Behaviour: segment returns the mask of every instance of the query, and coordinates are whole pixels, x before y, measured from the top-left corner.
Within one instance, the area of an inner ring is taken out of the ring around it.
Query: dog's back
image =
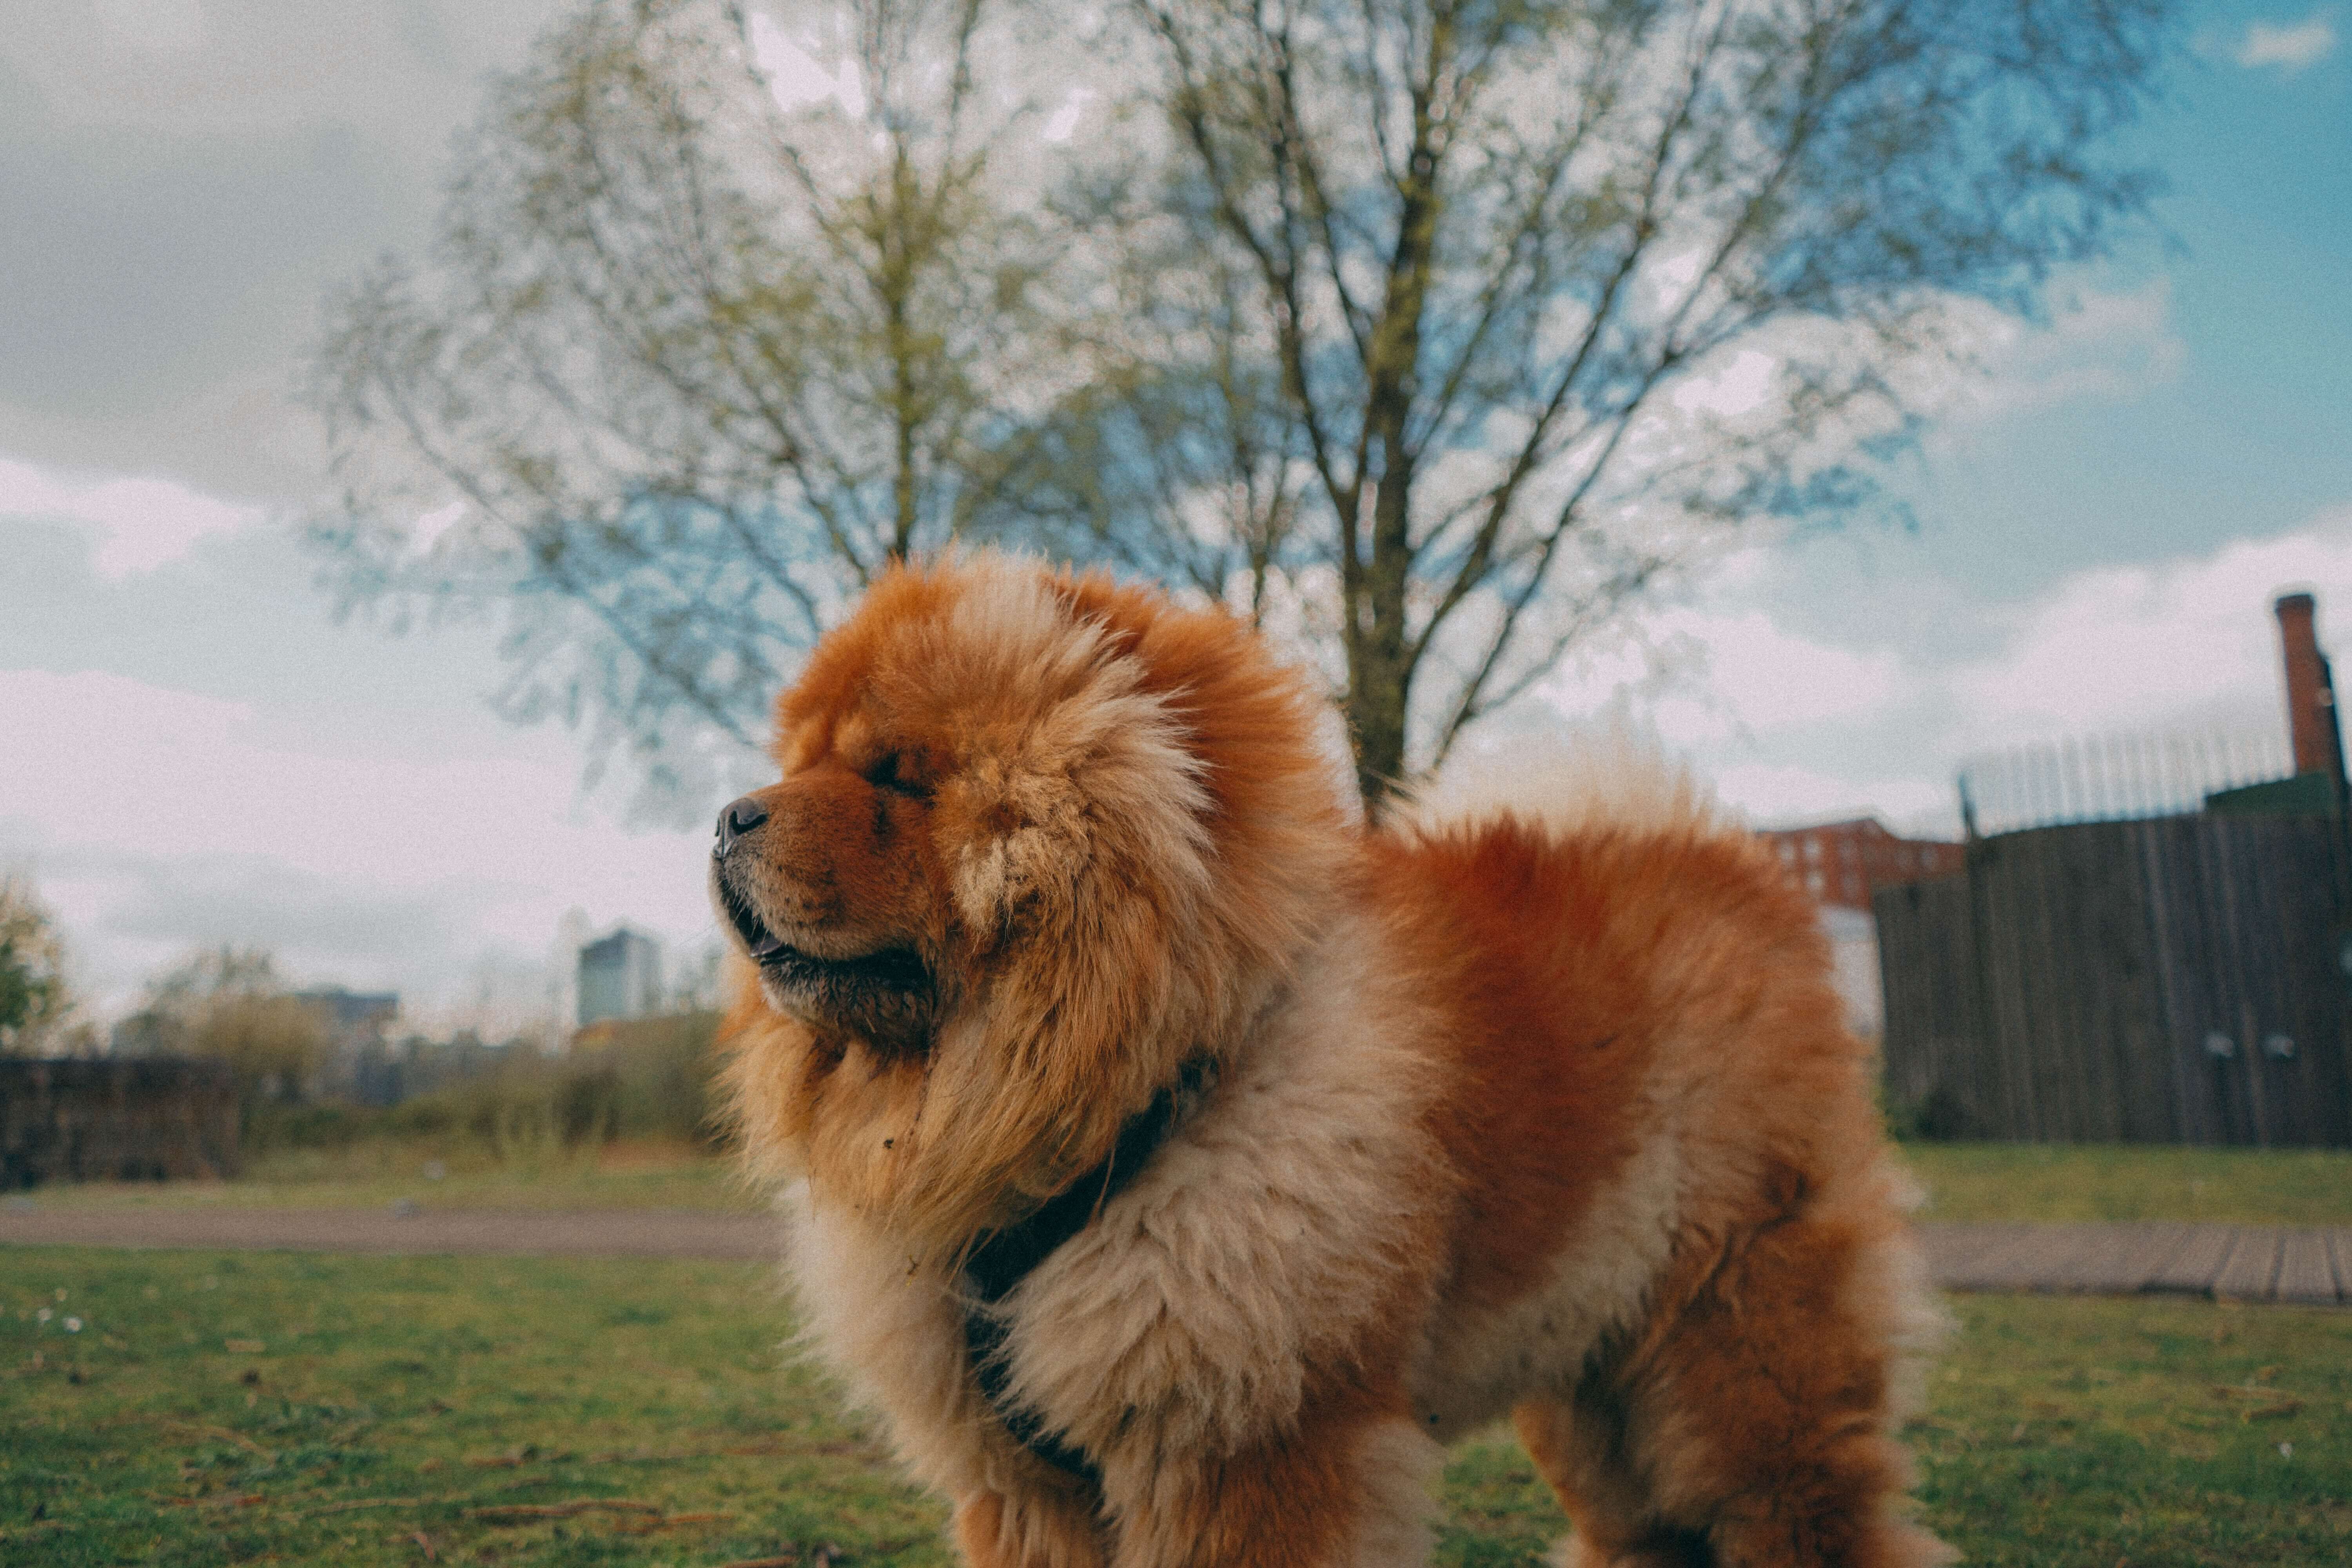
[[[1437,791],[1368,843],[1378,903],[1454,1011],[1433,1049],[1444,1059],[1440,1138],[1461,1183],[1448,1268],[1423,1363],[1412,1378],[1419,1421],[1441,1440],[1513,1409],[1524,1439],[1579,1524],[1574,1564],[1653,1551],[1660,1561],[1933,1563],[1943,1549],[1887,1513],[1909,1470],[1892,1438],[1938,1321],[1903,1220],[1909,1185],[1886,1154],[1871,1091],[1872,1055],[1844,1026],[1815,911],[1748,833],[1719,816],[1679,773],[1622,742],[1593,766],[1494,768],[1486,786]]]

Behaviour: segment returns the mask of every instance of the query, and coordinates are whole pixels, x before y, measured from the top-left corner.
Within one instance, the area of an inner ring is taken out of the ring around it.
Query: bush
[[[1963,1099],[1948,1086],[1939,1085],[1916,1100],[1894,1103],[1887,1107],[1887,1121],[1891,1134],[1904,1142],[1952,1142],[1969,1137],[1974,1121]]]
[[[247,1107],[241,1139],[247,1148],[320,1149],[344,1147],[366,1131],[370,1114],[365,1109],[338,1104],[291,1104],[261,1100]]]
[[[614,1131],[609,1136],[716,1142],[711,1089],[718,1015],[708,1011],[604,1024],[583,1032],[572,1060],[610,1073],[613,1086]]]
[[[468,1143],[504,1163],[593,1147],[620,1138],[715,1142],[710,1090],[717,1015],[698,1013],[599,1025],[583,1032],[565,1057],[543,1057],[516,1047],[498,1053],[485,1071],[380,1110],[341,1105],[263,1107],[247,1125],[250,1148],[337,1148],[373,1136]]]

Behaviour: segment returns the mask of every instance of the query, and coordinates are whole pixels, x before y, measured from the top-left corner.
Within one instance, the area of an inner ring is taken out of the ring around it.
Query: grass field
[[[240,1179],[229,1182],[59,1184],[39,1187],[24,1201],[56,1208],[175,1208],[216,1205],[250,1207],[372,1208],[404,1202],[436,1209],[595,1210],[663,1208],[758,1213],[761,1203],[736,1180],[733,1165],[691,1145],[625,1142],[572,1152],[557,1148],[501,1155],[467,1141],[370,1140],[341,1148],[272,1151],[257,1157]]]
[[[2259,1150],[2142,1145],[2047,1145],[1975,1143],[1910,1143],[1902,1152],[1931,1196],[1923,1218],[1959,1220],[2178,1220],[2302,1226],[2352,1225],[2352,1150]]]
[[[19,1248],[0,1255],[0,1562],[49,1564],[450,1562],[568,1564],[945,1564],[936,1510],[904,1487],[819,1381],[778,1352],[786,1321],[762,1268],[739,1264],[149,1253]],[[1928,1518],[1976,1563],[2096,1568],[2237,1564],[2339,1565],[2352,1552],[2352,1313],[2230,1307],[2185,1300],[1981,1298],[1956,1301],[1963,1332],[1931,1384],[1931,1410],[1917,1430]],[[1565,1525],[1512,1444],[1465,1444],[1446,1472],[1441,1563],[1526,1564]]]
[[[347,1208],[413,1203],[427,1208],[600,1209],[685,1208],[754,1212],[758,1201],[734,1181],[729,1164],[694,1147],[654,1142],[622,1142],[590,1150],[499,1155],[463,1142],[369,1140],[342,1149],[273,1151],[257,1158],[245,1178],[231,1183],[94,1184],[43,1187],[28,1201],[53,1207],[175,1207],[205,1205]],[[2352,1152],[2109,1146],[1913,1143],[1902,1152],[1931,1194],[1925,1218],[1960,1220],[2178,1219],[2295,1225],[2352,1225]]]

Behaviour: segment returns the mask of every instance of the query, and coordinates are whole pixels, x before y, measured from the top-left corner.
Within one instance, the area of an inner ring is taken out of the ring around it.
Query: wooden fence
[[[2352,1146],[2352,987],[2344,966],[2352,935],[2352,869],[2343,829],[2333,817],[2179,816],[2036,828],[1974,842],[1963,873],[1877,893],[1888,1102],[1933,1134],[2030,1141]]]
[[[169,1058],[52,1060],[0,1058],[0,1187],[28,1187],[45,1180],[146,1179],[232,1174],[237,1163],[238,1103],[232,1075],[223,1063]]]

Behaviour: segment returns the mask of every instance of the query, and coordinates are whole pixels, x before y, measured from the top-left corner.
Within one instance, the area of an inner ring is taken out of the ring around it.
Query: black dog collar
[[[1139,1174],[1169,1136],[1215,1085],[1216,1063],[1197,1058],[1140,1112],[1123,1124],[1110,1156],[1017,1224],[983,1236],[969,1256],[961,1279],[966,1307],[962,1327],[969,1358],[982,1394],[1012,1436],[1031,1453],[1059,1469],[1091,1481],[1099,1480],[1098,1470],[1085,1454],[1045,1429],[1037,1413],[1010,1401],[1004,1353],[1005,1324],[992,1309],[1061,1246],[1075,1237]]]

